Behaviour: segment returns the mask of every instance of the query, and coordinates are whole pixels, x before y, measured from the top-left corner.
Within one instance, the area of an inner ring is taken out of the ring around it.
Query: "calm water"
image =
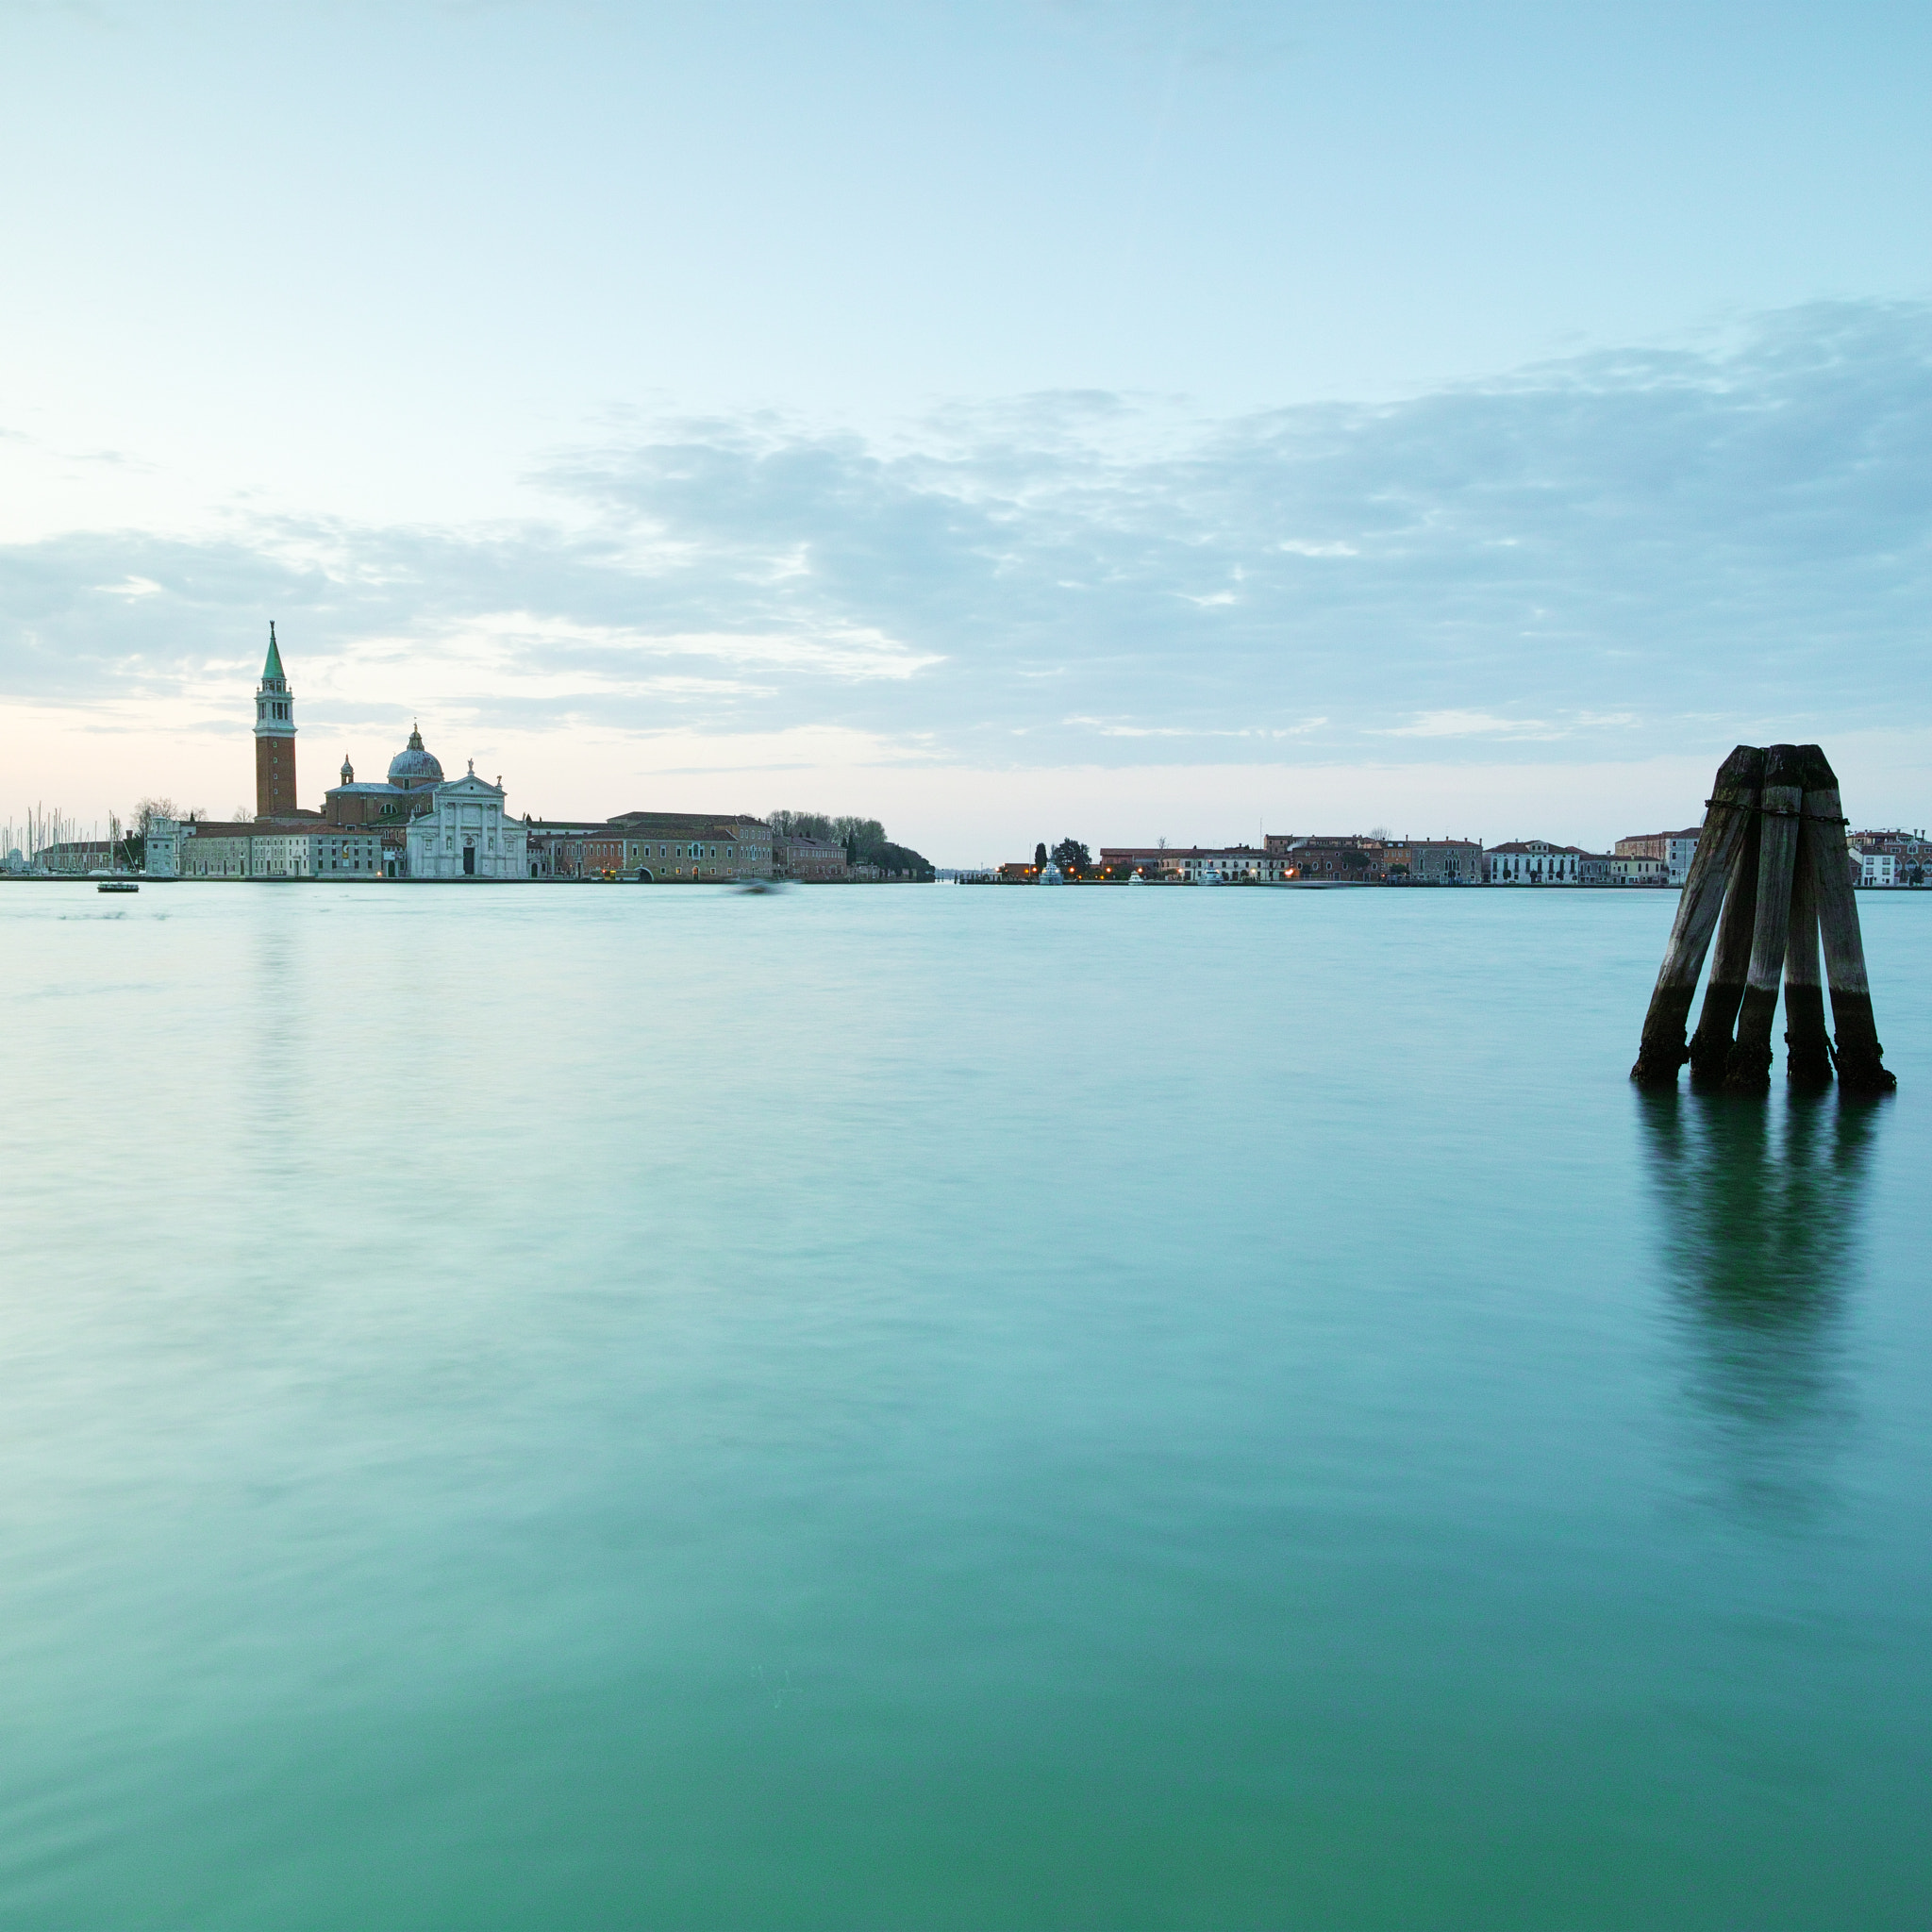
[[[12,1927],[1924,1925],[1932,1912],[1932,1271],[1924,1263],[1932,1133],[1932,898],[1862,898],[1882,1034],[1903,1090],[1879,1107],[1644,1098],[1625,1082],[1673,895],[847,889],[752,899],[691,891],[150,888],[133,902],[32,885],[1,889],[0,1924]]]

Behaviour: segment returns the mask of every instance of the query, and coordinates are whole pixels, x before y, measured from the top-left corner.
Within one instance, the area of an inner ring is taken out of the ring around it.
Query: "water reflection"
[[[1823,1502],[1831,1458],[1850,1419],[1850,1397],[1842,1364],[1844,1310],[1857,1258],[1867,1161],[1883,1103],[1826,1094],[1791,1094],[1777,1100],[1666,1090],[1639,1095],[1650,1174],[1660,1206],[1659,1235],[1690,1357],[1692,1394],[1719,1435],[1725,1483],[1734,1502],[1756,1512],[1807,1512]]]

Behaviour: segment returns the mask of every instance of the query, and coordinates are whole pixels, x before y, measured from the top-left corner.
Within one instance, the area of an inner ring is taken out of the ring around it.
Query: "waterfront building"
[[[1895,854],[1880,851],[1854,853],[1858,868],[1856,883],[1868,887],[1890,887],[1899,885],[1902,881],[1899,860]]]
[[[772,863],[774,872],[796,880],[830,881],[846,879],[849,870],[845,850],[838,841],[774,833],[772,837]]]
[[[1897,883],[1908,885],[1924,885],[1932,872],[1932,844],[1922,828],[1917,832],[1895,829],[1859,831],[1849,834],[1848,845],[1857,862],[1868,855],[1889,856],[1896,861]]]
[[[291,879],[396,876],[401,869],[401,855],[378,830],[346,831],[322,824],[279,821],[180,823],[159,819],[149,823],[145,866],[150,876],[195,879]]]
[[[332,827],[313,833],[312,875],[333,879],[367,879],[400,876],[407,862],[403,832],[372,826]]]
[[[245,822],[219,822],[200,821],[181,827],[177,855],[177,876],[197,879],[219,878],[244,878],[252,876],[250,840],[253,826]]]
[[[250,837],[250,854],[256,877],[291,878],[313,877],[315,854],[312,837],[309,832],[272,822],[257,829]]]
[[[752,815],[719,816],[635,810],[615,815],[609,822],[610,832],[623,842],[615,869],[645,881],[771,877],[774,870],[774,841],[769,824]]]
[[[178,876],[182,827],[176,820],[156,816],[149,819],[143,840],[143,871],[148,877],[171,879]]]
[[[1163,872],[1173,873],[1191,884],[1210,876],[1219,880],[1281,884],[1295,876],[1295,861],[1283,853],[1242,845],[1218,848],[1180,847],[1133,848],[1100,848],[1099,869],[1110,872],[1140,871],[1155,876]]]
[[[1602,886],[1611,883],[1610,873],[1611,859],[1609,855],[1585,853],[1580,854],[1578,861],[1578,879],[1581,884]]]
[[[1375,862],[1370,869],[1379,871],[1385,841],[1379,835],[1321,835],[1264,834],[1264,850],[1271,855],[1285,855],[1292,850],[1301,849],[1319,854],[1334,851],[1357,850],[1369,854]]]
[[[1219,848],[1169,848],[1163,856],[1167,865],[1190,884],[1207,881],[1280,883],[1293,875],[1293,866],[1285,857],[1266,853],[1263,849],[1241,845]],[[1104,868],[1109,864],[1109,853],[1104,848],[1100,858]]]
[[[1254,874],[1271,882],[1341,880],[1378,881],[1386,871],[1387,859],[1381,841],[1370,838],[1317,835],[1268,835],[1263,838],[1262,867]],[[1243,856],[1248,848],[1237,848]]]
[[[203,822],[181,825],[176,875],[189,878],[292,879],[315,876],[314,827],[284,821]]]
[[[108,840],[58,841],[41,847],[34,855],[34,862],[45,872],[70,875],[85,875],[92,872],[112,870],[114,843]]]
[[[1680,830],[1631,836],[1617,840],[1612,856],[1616,858],[1656,859],[1663,862],[1665,882],[1680,885],[1686,880],[1702,827],[1693,827]]]
[[[1106,872],[1139,871],[1155,877],[1164,871],[1178,871],[1179,849],[1163,845],[1151,848],[1133,847],[1118,848],[1101,847],[1098,858],[1099,868]],[[999,869],[1001,874],[1023,874],[1030,879],[1036,869],[1026,864],[1004,864]]]
[[[1608,869],[1608,883],[1615,885],[1643,885],[1663,886],[1671,883],[1669,860],[1665,858],[1620,853],[1610,855]]]
[[[769,826],[754,817],[631,811],[604,822],[538,821],[527,822],[529,876],[551,879],[620,877],[641,882],[693,882],[772,876],[774,846]]]
[[[406,833],[406,872],[413,879],[522,879],[528,875],[526,827],[506,812],[504,787],[475,776],[473,760],[465,777],[433,786],[430,808],[411,818]]]
[[[608,835],[608,822],[534,821],[525,818],[526,864],[531,879],[575,879],[598,875],[587,865],[587,851]]]
[[[1400,873],[1411,883],[1441,884],[1480,884],[1484,876],[1484,849],[1480,841],[1404,839],[1388,841],[1381,850],[1382,860],[1391,876]]]
[[[1507,841],[1487,850],[1484,856],[1485,877],[1489,883],[1512,885],[1575,884],[1580,882],[1582,862],[1587,856],[1577,847],[1558,845],[1540,840]]]

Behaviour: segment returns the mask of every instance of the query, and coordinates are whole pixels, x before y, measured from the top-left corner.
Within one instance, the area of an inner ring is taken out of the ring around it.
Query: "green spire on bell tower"
[[[272,620],[270,641],[262,678],[263,685],[268,685],[273,681],[277,688],[285,681],[285,675],[279,654],[274,621]]]

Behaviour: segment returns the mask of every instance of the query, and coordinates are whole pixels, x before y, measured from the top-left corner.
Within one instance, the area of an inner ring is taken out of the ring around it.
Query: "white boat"
[[[139,884],[131,879],[121,878],[111,878],[98,882],[97,892],[110,893],[139,892]]]
[[[1059,885],[1064,883],[1064,876],[1060,869],[1056,863],[1049,861],[1041,871],[1038,881],[1041,885]]]

